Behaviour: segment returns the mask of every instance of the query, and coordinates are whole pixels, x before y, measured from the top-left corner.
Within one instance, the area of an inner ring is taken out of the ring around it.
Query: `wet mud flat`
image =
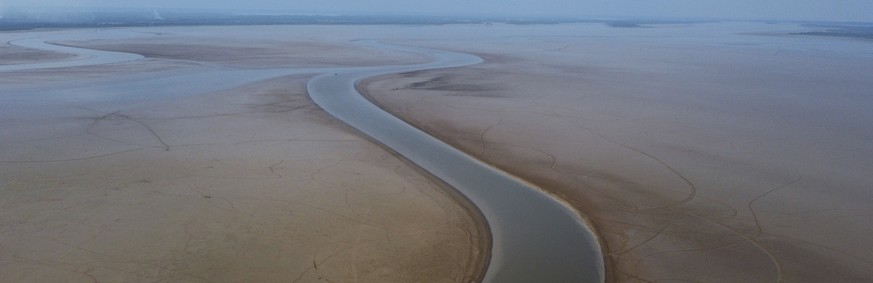
[[[407,282],[468,282],[480,278],[487,258],[488,234],[469,204],[453,195],[443,185],[323,112],[308,99],[304,85],[311,75],[304,73],[286,75],[256,63],[276,59],[297,67],[319,67],[311,61],[289,59],[288,54],[308,54],[323,39],[327,56],[337,55],[324,65],[358,65],[358,56],[391,63],[416,62],[422,58],[357,48],[340,33],[295,47],[293,40],[277,42],[273,39],[304,32],[298,27],[227,27],[169,28],[134,30],[143,34],[122,38],[81,30],[81,40],[65,40],[63,44],[119,51],[155,49],[141,60],[100,65],[4,72],[0,89],[0,193],[3,197],[0,206],[0,281],[22,282],[119,281],[289,282],[348,281]],[[138,44],[156,36],[170,47],[209,43],[210,48],[177,49]],[[233,52],[242,41],[267,53]],[[26,62],[34,63],[58,59],[50,56]]]
[[[409,40],[417,45],[476,54],[486,60],[483,64],[460,69],[413,72],[372,79],[361,84],[375,102],[403,119],[474,156],[547,189],[589,216],[604,245],[610,281],[655,282],[670,280],[742,282],[772,282],[869,281],[873,276],[871,204],[873,183],[867,174],[873,170],[873,108],[872,84],[866,75],[873,71],[870,41],[847,38],[803,36],[804,26],[739,23],[655,25],[645,29],[626,29],[595,25],[566,25],[533,27],[495,26],[470,31],[478,40]]]

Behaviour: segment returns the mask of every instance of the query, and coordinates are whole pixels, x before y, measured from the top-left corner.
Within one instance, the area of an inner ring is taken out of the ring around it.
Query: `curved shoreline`
[[[125,62],[146,58],[139,54],[122,52],[106,51],[74,47],[48,43],[47,39],[39,38],[30,38],[13,40],[8,43],[11,45],[26,48],[43,50],[52,52],[73,54],[76,56],[65,60],[39,63],[30,63],[6,65],[0,65],[0,72],[11,71],[17,71],[41,69],[86,66]]]
[[[492,233],[492,245],[491,260],[484,276],[484,282],[604,282],[604,267],[600,246],[587,224],[575,210],[530,184],[474,158],[413,127],[368,101],[354,87],[362,79],[386,74],[422,70],[465,66],[482,62],[481,58],[467,54],[421,48],[388,45],[367,41],[365,45],[386,50],[415,53],[434,58],[432,62],[423,64],[311,69],[315,72],[332,71],[316,76],[306,83],[310,98],[326,111],[395,151],[456,189],[480,209]],[[10,65],[0,71],[5,71],[95,65],[136,60],[144,57],[137,54],[58,46],[65,51],[76,53],[78,57],[68,61],[46,63]],[[59,51],[44,40],[30,39],[38,43],[27,47]]]

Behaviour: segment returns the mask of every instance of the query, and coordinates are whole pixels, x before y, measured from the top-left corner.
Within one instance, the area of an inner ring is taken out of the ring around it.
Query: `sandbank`
[[[855,282],[873,280],[873,217],[873,190],[869,172],[873,172],[872,86],[873,61],[869,41],[788,35],[802,26],[743,23],[714,23],[691,25],[660,25],[649,28],[623,29],[594,24],[539,26],[486,26],[464,29],[465,38],[405,41],[410,44],[477,54],[487,62],[471,67],[389,75],[362,82],[358,87],[384,108],[460,149],[540,186],[572,204],[590,219],[604,244],[611,282],[657,282],[680,281],[705,282]]]
[[[321,47],[317,38],[295,50],[296,42],[274,42],[275,37],[313,31],[302,27],[190,27],[180,28],[134,29],[149,33],[138,39],[118,39],[69,42],[63,44],[147,53],[148,59],[118,64],[4,73],[0,109],[0,189],[0,281],[22,282],[159,281],[208,282],[354,282],[471,282],[481,277],[488,255],[488,233],[472,206],[445,186],[326,114],[308,100],[304,87],[308,74],[260,79],[230,88],[198,93],[202,86],[144,86],[135,81],[194,74],[212,69],[265,68],[264,62],[310,66],[319,60],[307,55],[319,50],[334,50],[320,55],[336,57],[323,65],[415,62],[423,58],[402,54],[394,55],[340,44],[347,39],[325,38]],[[156,35],[168,48],[144,43]],[[239,40],[259,52],[238,51]]]

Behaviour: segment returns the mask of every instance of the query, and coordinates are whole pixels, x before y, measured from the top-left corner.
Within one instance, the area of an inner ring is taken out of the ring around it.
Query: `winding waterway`
[[[493,237],[490,263],[485,275],[485,282],[604,282],[604,266],[599,245],[588,226],[576,211],[537,188],[466,154],[406,123],[368,101],[355,88],[355,83],[365,78],[386,74],[481,64],[482,59],[476,56],[461,53],[380,43],[375,41],[361,41],[357,43],[371,48],[424,55],[434,59],[428,63],[412,65],[395,65],[364,67],[260,70],[252,79],[272,76],[276,77],[296,73],[321,73],[308,82],[307,89],[312,99],[326,111],[395,151],[460,191],[476,205],[485,217]],[[94,65],[138,60],[141,55],[118,52],[110,52],[48,44],[45,39],[33,38],[12,43],[23,47],[77,54],[77,58],[56,62],[0,66],[0,71],[12,71]],[[217,72],[232,77],[241,74],[232,72]]]
[[[27,38],[10,41],[9,44],[20,47],[29,48],[61,53],[67,53],[76,55],[76,57],[68,60],[64,60],[24,64],[0,65],[0,71],[19,71],[41,69],[71,67],[95,65],[115,63],[138,60],[144,58],[142,55],[130,53],[105,51],[49,44],[46,38],[37,37],[35,38]]]

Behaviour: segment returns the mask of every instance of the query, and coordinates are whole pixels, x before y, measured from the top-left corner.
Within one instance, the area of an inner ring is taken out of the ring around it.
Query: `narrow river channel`
[[[433,58],[433,62],[416,65],[351,68],[317,76],[308,82],[307,88],[313,100],[328,112],[394,150],[463,193],[483,212],[490,227],[493,239],[491,261],[485,277],[485,282],[602,282],[604,278],[604,267],[598,243],[586,224],[575,211],[538,189],[508,174],[483,163],[393,116],[368,101],[355,88],[356,82],[365,78],[392,73],[465,66],[481,63],[482,59],[472,55],[446,51],[384,44],[373,41],[361,42],[370,47],[402,52],[409,52],[426,55]]]

